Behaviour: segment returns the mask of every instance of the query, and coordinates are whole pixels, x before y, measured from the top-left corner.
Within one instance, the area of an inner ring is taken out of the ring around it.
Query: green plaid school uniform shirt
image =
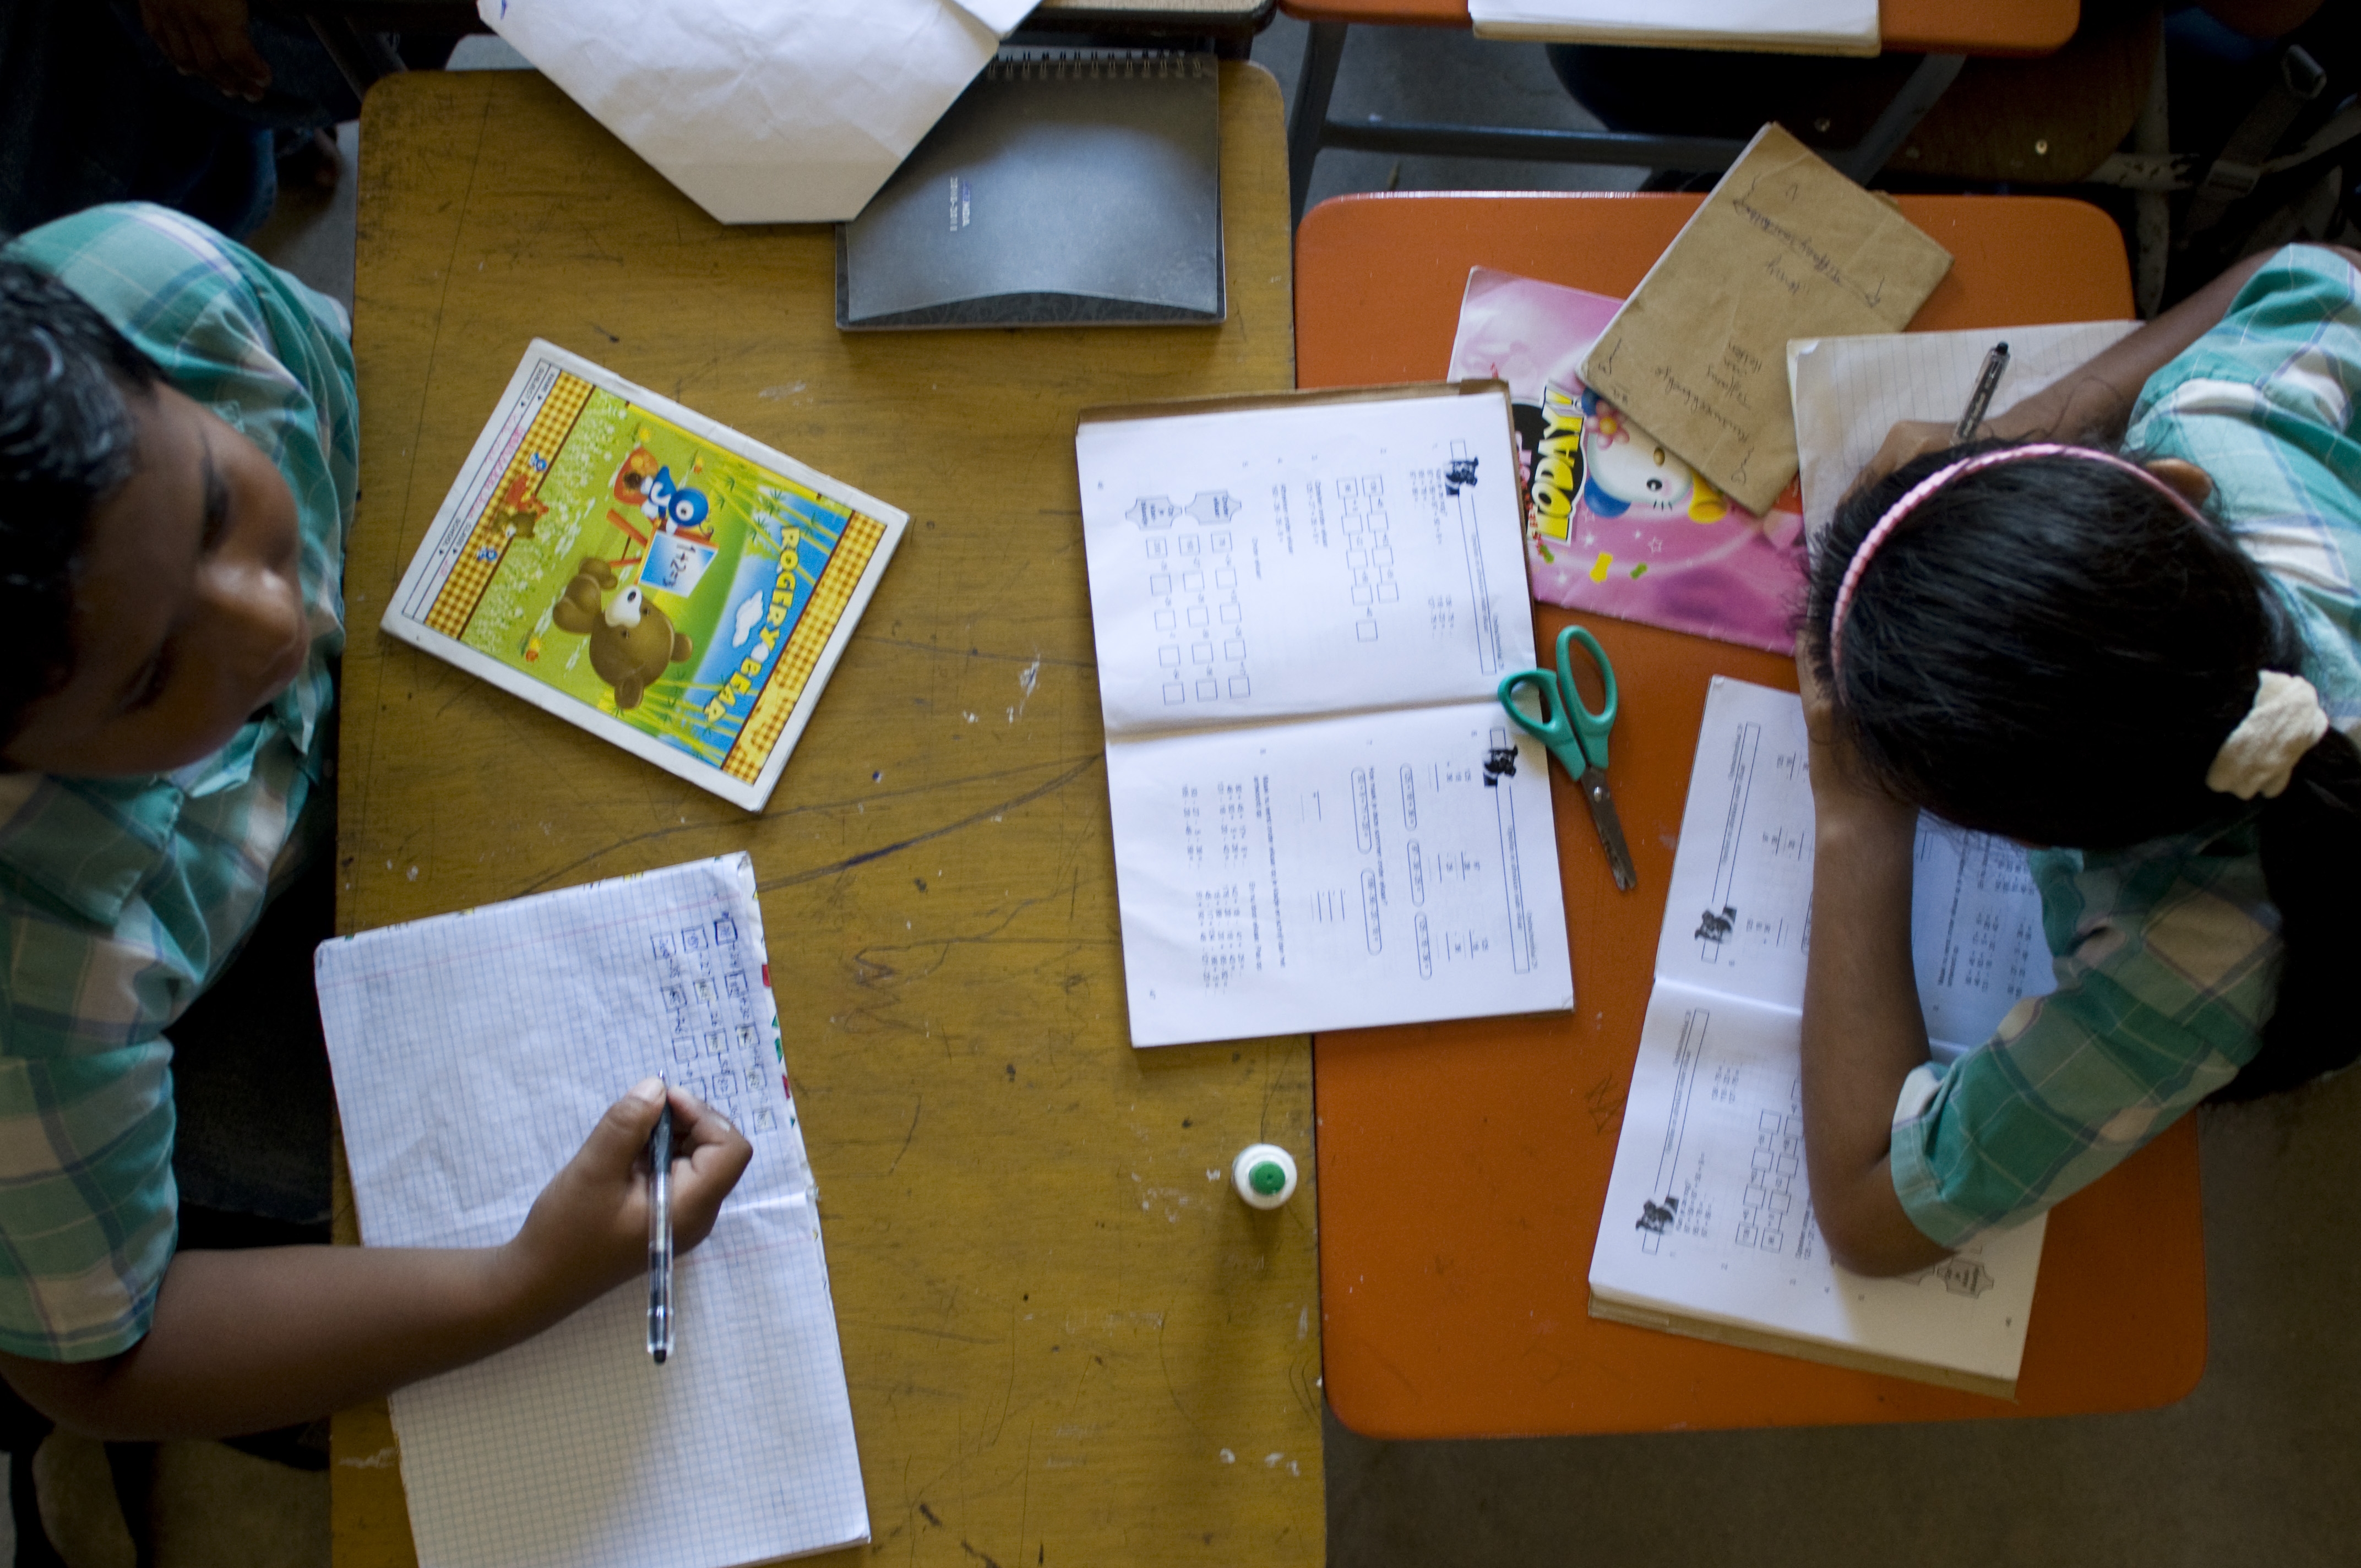
[[[86,299],[157,363],[168,381],[253,439],[290,483],[298,508],[302,588],[313,630],[310,657],[300,678],[217,754],[168,776],[105,781],[0,773],[0,1352],[79,1362],[121,1353],[145,1333],[177,1234],[170,1025],[233,959],[280,876],[292,875],[296,824],[326,762],[315,746],[335,695],[330,662],[343,646],[342,562],[357,481],[356,390],[345,311],[201,225],[157,206],[97,207],[26,234],[6,253],[55,277]]]
[[[2102,1175],[2230,1079],[2255,1055],[2275,1002],[2281,942],[2257,857],[2258,833],[2251,813],[2224,830],[2172,838],[2118,851],[2045,850],[2031,856],[2059,986],[2049,996],[2019,1002],[1991,1039],[1949,1065],[1922,1065],[1905,1084],[1893,1129],[1890,1167],[1905,1210],[1928,1237],[1953,1247],[1995,1223],[2039,1212]],[[2361,273],[2328,249],[2295,246],[2281,251],[2241,290],[2224,321],[2149,379],[2135,410],[2126,451],[2193,462],[2215,480],[2212,509],[2270,575],[2302,629],[2311,653],[2305,668],[2336,726],[2361,740]]]

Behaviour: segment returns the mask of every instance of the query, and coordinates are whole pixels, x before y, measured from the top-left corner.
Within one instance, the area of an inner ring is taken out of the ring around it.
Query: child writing
[[[1961,446],[1930,452],[1924,427],[1900,427],[1815,550],[1796,660],[1811,737],[1817,835],[1804,1034],[1804,1105],[1813,1201],[1834,1256],[1872,1275],[1922,1267],[1986,1228],[2040,1211],[2092,1180],[2208,1096],[2252,1097],[2351,1063],[2361,1041],[2337,972],[2361,927],[2349,897],[2361,863],[2361,254],[2332,247],[2294,247],[2249,260]],[[1913,828],[1919,810],[2028,846],[2059,986],[2015,1008],[1992,1038],[1946,1068],[1929,1062],[1909,943]]]
[[[647,1226],[643,1147],[666,1095],[653,1078],[609,1108],[507,1245],[474,1252],[294,1246],[176,1252],[172,1024],[230,965],[274,889],[289,880],[323,808],[334,658],[343,645],[341,563],[355,498],[355,388],[343,311],[198,224],[157,207],[97,208],[30,232],[0,254],[0,1377],[45,1417],[104,1437],[221,1436],[289,1425],[493,1353],[544,1329],[644,1268]],[[676,1090],[675,1232],[683,1247],[705,1236],[752,1150],[728,1122]],[[483,1106],[483,1136],[500,1138],[503,1107]]]

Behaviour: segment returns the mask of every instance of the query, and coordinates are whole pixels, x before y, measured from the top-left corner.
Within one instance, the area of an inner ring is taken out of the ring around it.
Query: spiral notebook
[[[1218,66],[1209,54],[1121,50],[1003,50],[854,221],[839,227],[837,325],[848,330],[1005,325],[1217,323],[1226,317],[1219,175]]]
[[[661,1072],[726,1112],[754,1145],[753,1159],[706,1241],[679,1262],[675,1354],[661,1367],[645,1352],[645,1283],[627,1283],[524,1344],[391,1396],[411,1523],[422,1568],[725,1568],[867,1541],[869,1523],[808,1161],[785,1079],[750,858],[741,853],[335,939],[317,949],[317,985],[362,1236],[372,1246],[485,1246],[505,1242],[608,1105],[641,1079]]]

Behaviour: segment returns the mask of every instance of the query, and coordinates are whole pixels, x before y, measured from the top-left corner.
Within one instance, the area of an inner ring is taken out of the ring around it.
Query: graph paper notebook
[[[535,339],[459,473],[382,617],[382,630],[751,811],[765,803],[907,524],[906,514],[555,345]]]
[[[1987,1234],[1935,1267],[1894,1279],[1865,1279],[1832,1264],[1815,1221],[1804,1161],[1800,1091],[1801,1010],[1807,950],[1814,823],[1803,708],[1796,696],[1717,676],[1708,693],[1668,895],[1652,993],[1588,1278],[1594,1316],[2008,1398],[2014,1396],[2046,1220]],[[1912,935],[1921,1007],[1938,1056],[1951,1057],[1985,1039],[2019,999],[2054,987],[2038,903],[2023,851],[2005,841],[1920,819],[1914,867]]]
[[[1132,1044],[1143,1046],[1570,1008],[1574,997],[1545,749],[1510,724],[1495,694],[1501,676],[1534,663],[1506,388],[1497,380],[1312,394],[1290,393],[1083,411],[1077,445]]]
[[[603,1110],[636,1081],[660,1071],[725,1111],[753,1142],[754,1158],[706,1242],[679,1262],[675,1353],[659,1368],[645,1352],[645,1284],[633,1280],[523,1345],[391,1396],[409,1511],[422,1568],[721,1568],[866,1541],[868,1519],[809,1168],[785,1079],[750,860],[742,853],[335,939],[317,949],[318,989],[361,1233],[368,1245],[483,1247],[512,1237],[536,1193],[574,1152]]]
[[[2079,368],[2136,328],[2135,322],[2122,321],[1794,340],[1787,346],[1787,374],[1795,411],[1801,494],[1807,537],[1816,541],[1827,529],[1844,493],[1877,452],[1894,423],[1905,421],[1956,422],[1994,343],[2005,342],[2011,351],[1987,413],[1995,417]]]

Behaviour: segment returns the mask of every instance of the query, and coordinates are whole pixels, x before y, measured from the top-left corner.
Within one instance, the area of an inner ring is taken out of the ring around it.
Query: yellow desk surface
[[[825,227],[723,228],[706,217],[533,72],[418,73],[379,84],[363,117],[356,338],[362,410],[362,494],[347,567],[338,922],[351,931],[743,848],[754,858],[793,1080],[815,1174],[876,1546],[814,1561],[958,1565],[1320,1564],[1324,1555],[1312,1192],[1257,1215],[1227,1190],[1231,1156],[1259,1137],[1291,1146],[1309,1174],[1310,1074],[1303,1038],[1136,1053],[1128,1044],[1072,441],[1076,412],[1091,404],[1291,386],[1290,266],[1279,90],[1258,67],[1223,65],[1223,172],[1231,317],[1224,327],[840,334],[832,325],[833,233]],[[910,511],[912,525],[765,814],[752,817],[378,631],[386,599],[530,336],[556,341]],[[335,1434],[335,1554],[340,1568],[412,1563],[391,1429],[382,1405],[339,1415]]]

